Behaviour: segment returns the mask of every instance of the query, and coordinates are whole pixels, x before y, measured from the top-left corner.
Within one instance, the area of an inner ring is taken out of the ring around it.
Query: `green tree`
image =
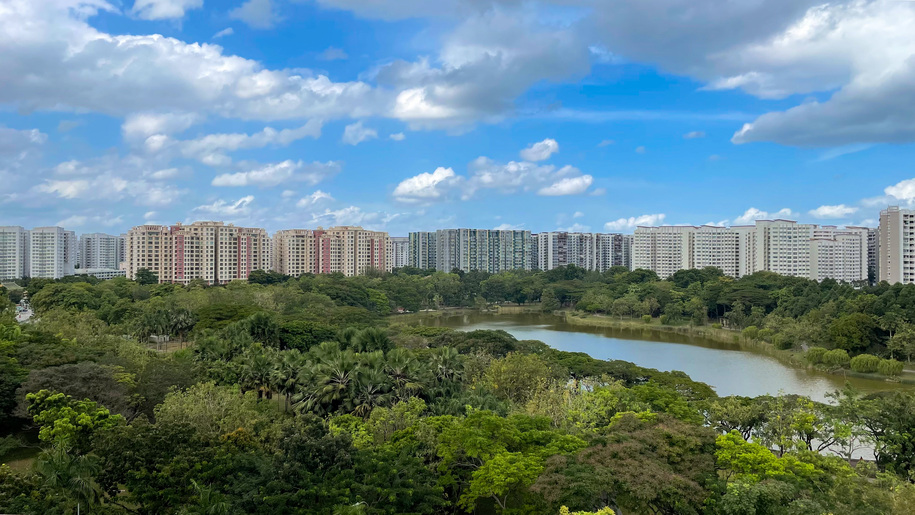
[[[135,279],[139,284],[144,285],[149,285],[158,284],[159,280],[158,275],[148,269],[144,268],[141,268],[136,271]]]

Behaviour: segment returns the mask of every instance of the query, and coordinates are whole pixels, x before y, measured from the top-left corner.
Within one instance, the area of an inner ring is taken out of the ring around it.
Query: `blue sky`
[[[884,0],[815,1],[635,0],[439,0],[0,0],[0,225],[61,225],[79,232],[123,232],[133,225],[214,220],[278,229],[357,224],[404,236],[408,231],[455,227],[631,231],[637,224],[736,224],[773,216],[827,224],[871,225],[886,205],[915,206],[915,151],[915,3]]]

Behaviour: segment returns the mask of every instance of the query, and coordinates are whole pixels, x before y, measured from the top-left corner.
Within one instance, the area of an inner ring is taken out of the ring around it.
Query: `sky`
[[[398,234],[455,227],[630,232],[640,224],[741,224],[772,217],[835,225],[872,225],[887,205],[915,206],[915,2],[875,0],[436,0],[0,0],[0,225],[61,226],[79,232],[121,233],[136,225],[214,220],[275,230],[351,224]]]

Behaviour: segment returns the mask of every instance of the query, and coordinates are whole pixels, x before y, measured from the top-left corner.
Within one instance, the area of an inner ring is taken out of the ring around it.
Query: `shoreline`
[[[699,327],[688,325],[662,325],[657,318],[653,318],[651,324],[647,324],[639,319],[620,319],[602,315],[585,314],[565,309],[543,314],[538,305],[523,305],[521,306],[498,306],[494,309],[481,310],[476,308],[446,308],[442,310],[428,311],[403,315],[395,315],[392,320],[405,318],[412,320],[428,317],[438,318],[474,314],[504,315],[537,314],[550,316],[574,326],[646,331],[653,333],[658,340],[664,341],[663,335],[667,334],[701,338],[725,345],[731,349],[749,352],[771,357],[792,368],[823,373],[835,376],[857,378],[909,386],[915,385],[915,374],[904,371],[897,379],[878,374],[861,373],[848,369],[823,369],[807,363],[803,351],[777,349],[770,343],[762,341],[745,341],[738,332],[723,328],[719,329],[708,325]]]

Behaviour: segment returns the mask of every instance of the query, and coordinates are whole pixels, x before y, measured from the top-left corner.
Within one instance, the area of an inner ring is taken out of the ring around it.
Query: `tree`
[[[494,456],[483,464],[480,468],[473,472],[469,488],[458,503],[468,512],[474,511],[478,499],[487,497],[492,498],[503,512],[507,509],[509,496],[513,491],[526,488],[534,482],[543,470],[543,458],[518,453],[502,452]]]
[[[39,436],[41,440],[81,454],[88,452],[91,439],[98,432],[103,432],[123,423],[124,419],[119,415],[112,415],[108,409],[100,407],[93,401],[77,401],[67,395],[46,390],[42,390],[36,393],[31,393],[26,396],[29,405],[28,412],[40,427]]]
[[[551,312],[556,310],[561,307],[554,291],[550,288],[545,288],[541,297],[541,310],[545,312]]]
[[[834,344],[836,348],[851,351],[863,351],[877,342],[876,333],[877,325],[872,316],[862,313],[853,313],[840,317],[831,323],[827,330],[827,336]]]
[[[146,268],[141,268],[136,271],[135,279],[139,284],[144,285],[149,285],[158,284],[159,280],[158,275]]]

